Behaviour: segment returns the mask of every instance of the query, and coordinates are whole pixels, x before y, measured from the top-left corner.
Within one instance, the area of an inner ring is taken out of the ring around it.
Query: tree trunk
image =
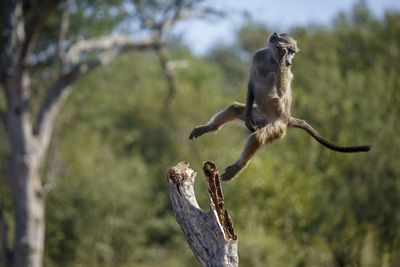
[[[37,182],[40,181],[39,170],[29,162],[32,155],[13,154],[10,162],[11,166],[11,182],[14,206],[15,218],[15,237],[12,261],[12,266],[17,267],[38,267],[42,266],[42,262],[44,246],[45,217],[44,206],[44,202],[41,191],[40,184]],[[27,158],[28,160],[21,159],[21,156]]]
[[[38,267],[42,266],[44,239],[44,201],[42,193],[42,188],[40,176],[40,168],[44,157],[39,153],[40,149],[38,140],[33,134],[26,92],[29,81],[27,73],[17,70],[14,76],[8,77],[6,84],[7,99],[8,104],[6,118],[6,128],[10,146],[9,173],[11,179],[11,183],[15,216],[15,226],[14,245],[10,262],[10,266],[21,267]]]
[[[210,197],[210,212],[206,213],[201,210],[195,197],[194,188],[194,182],[196,174],[192,169],[189,169],[189,164],[183,162],[168,170],[167,181],[168,187],[173,208],[176,219],[181,228],[186,239],[195,256],[203,266],[238,266],[237,241],[237,237],[234,231],[233,224],[228,212],[224,207],[224,201],[218,171],[214,163],[210,162],[203,163],[203,168],[208,184],[208,189]]]
[[[41,105],[36,119],[32,119],[29,108],[30,94],[30,82],[28,68],[40,31],[46,20],[59,4],[61,0],[54,0],[43,3],[43,7],[28,14],[29,19],[25,25],[24,10],[29,10],[29,5],[24,9],[24,3],[30,1],[14,0],[3,0],[4,22],[3,38],[5,42],[0,53],[0,81],[6,97],[7,111],[0,109],[0,119],[5,125],[10,146],[9,173],[15,216],[15,228],[13,249],[9,251],[7,240],[8,236],[6,222],[0,217],[0,248],[5,256],[5,265],[19,267],[38,267],[42,266],[44,242],[45,220],[44,200],[45,194],[48,189],[47,185],[42,186],[41,175],[41,170],[51,138],[55,118],[62,104],[70,92],[70,85],[79,77],[98,67],[107,65],[120,54],[136,49],[153,49],[161,44],[161,38],[168,27],[182,18],[186,5],[177,5],[172,3],[164,10],[177,12],[171,19],[168,12],[161,11],[165,17],[158,28],[153,29],[151,34],[139,40],[133,40],[131,35],[119,36],[112,34],[107,36],[95,37],[74,42],[66,40],[70,0],[64,6],[58,43],[61,71],[53,86],[49,87]],[[69,50],[63,50],[67,41]],[[167,78],[172,79],[171,73],[167,73]],[[48,48],[54,48],[54,44],[49,44]],[[82,55],[88,58],[82,61]],[[162,62],[166,67],[167,61]],[[35,121],[35,127],[31,124]]]

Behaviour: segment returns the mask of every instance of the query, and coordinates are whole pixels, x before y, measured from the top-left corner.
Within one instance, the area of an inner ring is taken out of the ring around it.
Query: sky
[[[191,47],[193,52],[200,55],[205,53],[209,49],[216,43],[224,43],[228,44],[234,40],[235,32],[243,22],[244,18],[243,13],[246,12],[251,15],[254,21],[263,23],[270,29],[280,32],[284,32],[294,26],[306,26],[310,24],[317,24],[328,25],[340,11],[349,11],[353,5],[360,0],[286,0],[282,1],[276,0],[209,0],[208,3],[218,10],[222,10],[227,13],[227,17],[208,20],[200,19],[194,19],[178,24],[174,32],[183,36],[183,40]],[[400,0],[365,0],[372,13],[377,17],[382,17],[386,10],[396,10],[400,11]]]

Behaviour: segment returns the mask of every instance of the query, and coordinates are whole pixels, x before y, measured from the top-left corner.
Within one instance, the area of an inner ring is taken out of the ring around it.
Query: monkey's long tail
[[[335,145],[329,142],[319,135],[319,133],[309,125],[306,121],[292,117],[291,116],[288,126],[292,128],[300,128],[304,130],[308,133],[320,143],[326,147],[332,150],[339,152],[349,153],[360,152],[364,152],[369,151],[371,147],[370,145],[360,146],[354,146],[344,147]]]

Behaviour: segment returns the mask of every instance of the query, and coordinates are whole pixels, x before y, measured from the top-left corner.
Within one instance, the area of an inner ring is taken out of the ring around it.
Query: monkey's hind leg
[[[216,131],[220,129],[222,125],[235,119],[237,119],[244,120],[245,106],[245,104],[234,102],[234,103],[212,117],[210,121],[205,125],[198,126],[192,130],[189,139],[194,139],[208,132],[212,131]]]
[[[256,152],[259,148],[263,146],[263,143],[258,136],[258,132],[262,130],[263,129],[260,129],[255,132],[251,134],[246,143],[243,150],[241,155],[237,161],[233,164],[227,167],[222,175],[220,176],[221,180],[225,180],[225,181],[233,179],[240,171],[246,167],[250,159]]]
[[[242,169],[246,168],[250,160],[254,155],[257,151],[260,148],[267,143],[277,140],[281,138],[286,134],[287,126],[285,123],[279,120],[267,125],[251,134],[246,143],[243,150],[241,155],[237,161],[233,164],[227,167],[224,172],[221,176],[221,180],[230,180],[237,176]]]

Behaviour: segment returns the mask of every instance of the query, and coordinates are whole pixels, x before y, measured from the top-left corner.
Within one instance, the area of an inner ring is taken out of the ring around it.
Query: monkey
[[[251,133],[238,160],[233,164],[227,167],[221,177],[221,179],[226,181],[232,179],[238,175],[240,171],[247,167],[250,160],[254,155],[256,151],[266,144],[275,141],[284,137],[288,128],[299,128],[304,130],[324,146],[334,151],[347,153],[358,152],[365,152],[370,150],[371,145],[343,147],[335,145],[327,141],[305,121],[291,116],[290,111],[292,101],[291,88],[291,83],[293,76],[291,69],[292,61],[296,53],[300,51],[297,45],[297,41],[289,35],[284,33],[280,34],[275,32],[269,36],[266,47],[255,52],[250,67],[247,90],[246,104],[235,102],[220,112],[213,116],[207,124],[195,127],[190,134],[189,139],[194,139],[208,132],[219,130],[223,124],[237,119],[243,121],[245,125]]]

